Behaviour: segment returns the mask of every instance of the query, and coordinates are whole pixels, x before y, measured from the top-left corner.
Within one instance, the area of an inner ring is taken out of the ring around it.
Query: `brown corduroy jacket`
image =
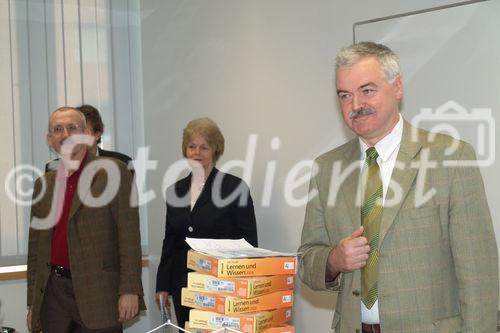
[[[138,208],[131,205],[131,195],[136,196],[132,176],[125,164],[115,159],[95,157],[88,155],[70,209],[68,229],[68,242],[72,281],[76,300],[82,321],[90,330],[121,325],[118,321],[118,300],[120,295],[125,294],[139,295],[139,308],[145,310],[141,277],[141,249]],[[54,193],[57,197],[56,182],[56,171],[49,171],[35,182],[31,215],[31,226],[29,234],[28,263],[28,279],[27,302],[32,308],[32,328],[35,333],[40,330],[40,310],[50,271],[52,228],[44,229],[33,228],[34,220],[49,217],[46,221],[55,220],[55,216],[50,216]],[[109,174],[100,165],[104,164],[110,165]],[[104,206],[98,203],[100,197],[108,201]],[[113,194],[115,188],[117,194],[104,198],[108,193]]]

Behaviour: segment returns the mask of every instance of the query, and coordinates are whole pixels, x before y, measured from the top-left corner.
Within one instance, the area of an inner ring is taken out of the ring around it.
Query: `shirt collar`
[[[375,144],[375,148],[379,156],[382,161],[387,161],[392,154],[400,145],[403,131],[403,118],[399,113],[399,120],[390,133],[381,140]],[[370,147],[359,138],[360,147],[361,153],[361,158],[363,161],[366,157],[366,150]]]

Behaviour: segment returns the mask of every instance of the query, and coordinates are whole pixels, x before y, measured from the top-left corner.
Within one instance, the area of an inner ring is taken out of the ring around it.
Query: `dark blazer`
[[[138,294],[140,309],[145,309],[141,279],[142,266],[138,208],[130,205],[130,198],[133,187],[132,175],[123,163],[116,161],[119,171],[120,181],[117,193],[105,207],[92,207],[84,204],[76,191],[71,205],[68,228],[68,243],[73,287],[76,301],[83,322],[90,330],[121,325],[117,322],[118,316],[118,297],[123,294]],[[50,271],[52,229],[29,229],[28,265],[27,274],[28,279],[27,302],[32,308],[32,331],[37,332],[40,328],[39,324],[40,310]],[[33,197],[37,199],[45,181],[46,188],[40,200],[34,202],[31,209],[32,217],[45,218],[51,209],[56,180],[56,171],[49,171],[36,180]],[[83,189],[82,198],[87,198],[91,195],[95,198],[102,194],[108,183],[108,175],[103,169],[99,170],[94,162],[102,158],[88,155],[84,169],[95,173],[89,189]]]
[[[119,152],[114,151],[104,150],[98,147],[98,154],[96,155],[103,157],[109,157],[117,159],[121,161],[126,164],[131,171],[133,175],[134,173],[133,165],[128,163],[133,160],[129,157],[129,156]],[[47,172],[51,170],[56,170],[60,160],[61,159],[57,158],[46,163],[45,168],[45,172]]]
[[[198,238],[233,239],[245,238],[252,245],[257,246],[257,231],[253,203],[248,187],[239,177],[223,173],[214,167],[192,211],[190,207],[190,196],[191,174],[178,181],[167,190],[167,203],[166,226],[161,259],[157,274],[156,291],[172,292],[186,286],[187,278],[186,258],[189,247],[185,241],[185,237]],[[217,208],[217,198],[228,199],[229,203]],[[180,199],[175,200],[175,196]]]

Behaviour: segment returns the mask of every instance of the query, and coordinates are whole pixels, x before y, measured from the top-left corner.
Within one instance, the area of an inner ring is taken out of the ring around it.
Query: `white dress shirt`
[[[391,132],[376,144],[375,147],[379,155],[377,162],[379,166],[383,185],[383,203],[384,203],[388,188],[399,150],[403,131],[403,120],[400,114],[399,116],[399,120]],[[378,299],[376,301],[370,310],[361,301],[361,322],[368,324],[380,324],[378,304]],[[369,147],[366,143],[359,139],[361,154],[361,167],[360,172],[362,173],[365,165],[366,151]]]

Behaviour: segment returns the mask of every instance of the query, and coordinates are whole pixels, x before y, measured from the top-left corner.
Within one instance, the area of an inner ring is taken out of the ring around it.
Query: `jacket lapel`
[[[78,191],[76,191],[73,197],[69,214],[68,219],[71,220],[71,219],[80,207],[82,204],[82,202],[79,195],[78,196]],[[86,194],[87,195],[89,191],[87,189]]]
[[[70,220],[75,214],[78,210],[82,204],[82,200],[84,200],[90,193],[92,185],[95,180],[94,177],[91,184],[88,188],[84,188],[84,190],[82,193],[82,199],[79,194],[79,190],[80,186],[79,187],[80,178],[77,187],[73,197],[68,218]],[[84,162],[82,173],[83,173],[85,169],[90,163],[97,158],[88,153],[87,152],[87,156]],[[97,167],[97,165],[93,163],[91,174],[95,174],[95,170]]]
[[[418,172],[418,168],[411,166],[412,161],[419,152],[421,148],[421,144],[416,140],[412,140],[412,132],[418,130],[411,126],[408,122],[404,121],[402,139],[395,166],[394,167],[391,178],[391,183],[395,183],[399,185],[401,189],[401,198],[393,206],[384,206],[379,235],[379,248],[382,243],[384,238],[392,224],[411,188],[415,178]],[[386,195],[386,201],[393,199],[394,193],[389,186],[388,192]]]
[[[358,140],[356,139],[351,141],[351,147],[346,152],[344,161],[346,164],[342,166],[344,170],[347,168],[354,168],[342,184],[341,189],[343,193],[343,197],[350,213],[352,222],[355,228],[358,228],[361,224],[360,198],[358,194],[359,190],[360,162],[360,148]]]

